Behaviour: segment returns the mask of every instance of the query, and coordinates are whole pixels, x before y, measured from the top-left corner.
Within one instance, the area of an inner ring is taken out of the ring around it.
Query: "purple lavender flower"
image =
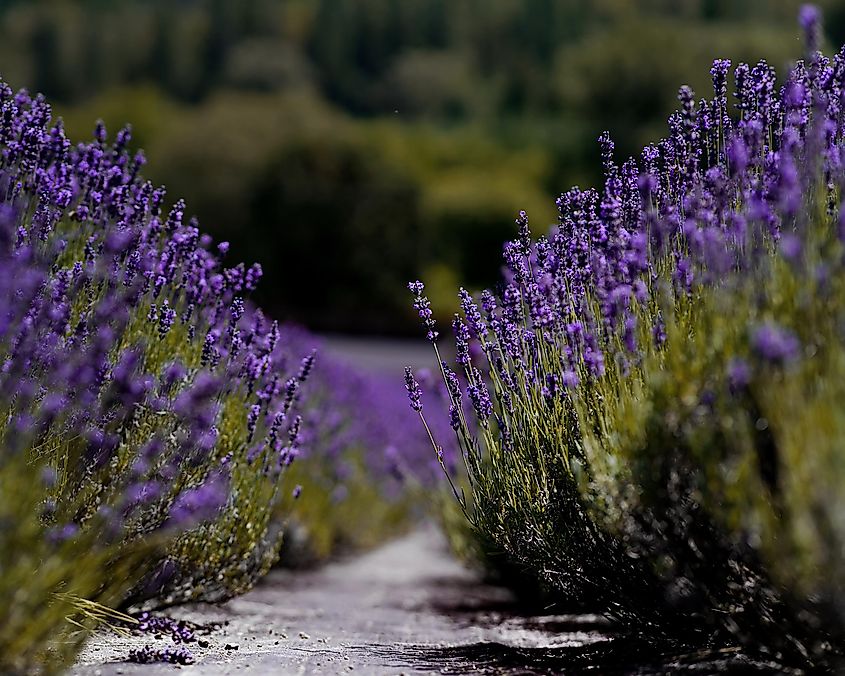
[[[169,518],[172,526],[183,529],[213,518],[224,506],[228,497],[227,479],[221,474],[213,474],[204,481],[200,486],[183,491],[175,500],[169,511]]]
[[[530,253],[531,247],[531,238],[529,220],[526,211],[520,211],[516,220],[518,235],[518,240],[521,246],[523,255],[527,257]]]
[[[173,388],[175,384],[183,380],[187,374],[185,367],[179,362],[171,362],[165,367],[161,381],[161,390],[163,394],[169,393]]]
[[[418,413],[422,411],[422,404],[421,400],[422,396],[421,388],[416,380],[410,367],[405,367],[405,387],[409,398],[411,409]]]
[[[799,14],[799,23],[804,35],[806,50],[809,55],[813,55],[819,50],[821,17],[821,12],[817,6],[812,4],[804,4],[800,7]]]
[[[449,408],[449,424],[453,431],[458,431],[461,427],[462,423],[459,406],[450,403]]]
[[[444,361],[441,365],[446,379],[446,387],[452,401],[460,401],[461,397],[461,386],[457,374],[449,368],[448,364]]]
[[[408,283],[408,287],[414,297],[414,307],[418,312],[420,318],[427,331],[427,337],[430,342],[435,342],[438,336],[435,323],[428,298],[423,295],[424,291],[424,287],[423,283],[418,281]]]
[[[194,631],[187,622],[174,620],[170,618],[161,616],[156,616],[148,612],[143,612],[137,617],[138,625],[127,625],[143,633],[154,634],[169,634],[172,639],[175,643],[191,643],[197,641],[196,636]]]
[[[489,423],[489,419],[493,414],[493,406],[488,389],[483,379],[481,372],[477,369],[473,368],[472,384],[468,385],[467,392],[480,422],[486,429]]]
[[[800,356],[801,343],[792,331],[773,322],[767,322],[753,330],[752,345],[756,353],[764,360],[772,363],[783,364],[796,360]]]
[[[160,483],[156,481],[150,481],[131,484],[125,493],[125,497],[126,503],[129,508],[152,503],[160,497],[162,492],[162,487]]]
[[[487,326],[482,317],[480,310],[470,294],[461,286],[459,293],[461,308],[464,313],[468,327],[474,336],[483,341],[487,337],[488,330]]]
[[[247,271],[245,281],[245,287],[247,291],[254,291],[257,287],[259,282],[263,275],[263,271],[262,266],[258,263],[254,263]]]
[[[130,650],[126,661],[141,664],[150,664],[159,662],[172,664],[185,665],[193,664],[195,660],[193,655],[190,651],[183,647],[167,648],[156,648],[149,646],[144,646],[143,648]]]
[[[457,313],[454,318],[452,326],[456,341],[456,362],[465,367],[469,366],[470,362],[470,334],[469,329]]]
[[[738,358],[733,358],[729,364],[727,373],[729,386],[732,392],[736,393],[744,390],[749,384],[751,380],[751,370],[748,364],[744,359]]]
[[[254,437],[255,431],[261,412],[261,406],[257,405],[252,405],[248,413],[247,420],[247,426],[248,434],[247,443],[251,443]]]
[[[48,540],[55,545],[59,545],[75,537],[79,533],[79,528],[75,523],[70,523],[63,526],[51,529],[48,534]]]
[[[162,340],[166,336],[175,322],[177,312],[170,307],[168,301],[165,299],[159,313],[158,324],[158,330],[159,336]]]
[[[550,373],[545,375],[545,381],[541,389],[541,394],[548,404],[551,404],[557,397],[560,391],[560,378],[558,374]]]
[[[298,376],[298,379],[300,383],[305,381],[308,377],[314,365],[316,357],[316,350],[312,350],[311,353],[302,359],[300,369]]]

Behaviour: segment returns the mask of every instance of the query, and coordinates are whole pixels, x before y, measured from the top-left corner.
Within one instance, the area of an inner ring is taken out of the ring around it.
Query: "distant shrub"
[[[309,378],[307,393],[302,402],[301,457],[288,469],[290,482],[302,486],[302,498],[277,510],[277,518],[287,534],[281,555],[281,565],[300,567],[327,560],[334,556],[370,547],[406,529],[430,507],[432,493],[439,484],[440,468],[432,453],[429,439],[405,404],[402,383],[391,373],[369,373],[348,364],[324,350],[319,339],[300,329],[285,327],[283,334],[285,342],[294,347],[316,345],[320,355]],[[449,429],[445,417],[432,418],[432,424],[441,431]],[[446,451],[453,464],[456,460],[454,445],[449,445]]]

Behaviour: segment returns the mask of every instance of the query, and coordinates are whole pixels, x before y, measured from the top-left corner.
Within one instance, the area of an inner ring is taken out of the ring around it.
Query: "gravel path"
[[[509,652],[561,646],[581,646],[606,639],[603,620],[596,617],[545,616],[537,619],[510,613],[510,595],[503,589],[483,584],[449,556],[438,532],[428,527],[363,556],[309,572],[274,571],[256,590],[220,606],[200,604],[173,609],[170,616],[203,624],[221,623],[206,639],[208,647],[188,646],[198,659],[194,665],[179,667],[183,674],[408,674],[500,672],[495,663],[514,660]],[[135,637],[125,638],[103,634],[91,640],[72,673],[79,675],[144,674],[148,676],[174,672],[177,668],[169,665],[136,665],[123,662],[131,648],[151,644],[167,648],[170,638]],[[514,673],[546,673],[522,669]],[[561,633],[561,625],[572,625]]]
[[[315,674],[505,674],[509,676],[570,673],[625,674],[787,673],[775,666],[752,661],[735,650],[664,655],[637,641],[614,633],[612,626],[596,615],[532,614],[521,613],[506,590],[482,582],[452,559],[439,533],[429,526],[368,554],[309,572],[274,571],[254,591],[222,605],[199,604],[172,609],[171,617],[216,627],[198,643],[189,644],[197,663],[179,667],[165,664],[139,665],[124,662],[130,649],[150,645],[171,647],[170,638],[101,634],[93,638],[70,673],[79,676],[198,674],[310,675]]]
[[[338,334],[324,334],[319,337],[322,342],[322,350],[365,372],[388,375],[401,379],[405,365],[415,369],[424,368],[437,369],[437,362],[432,347],[421,335],[418,339],[398,338],[384,338],[368,336],[353,336]],[[439,346],[445,358],[451,355],[449,344]]]

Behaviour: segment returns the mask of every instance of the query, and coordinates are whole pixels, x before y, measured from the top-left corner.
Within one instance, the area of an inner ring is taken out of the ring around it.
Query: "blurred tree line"
[[[232,242],[232,256],[261,261],[267,273],[261,300],[268,307],[319,329],[385,331],[415,325],[403,290],[406,280],[423,275],[436,298],[459,283],[477,287],[495,279],[500,243],[509,234],[515,211],[525,207],[539,225],[554,222],[553,197],[571,184],[595,182],[599,173],[595,138],[609,128],[621,156],[658,137],[682,82],[709,98],[709,63],[715,55],[745,61],[766,58],[779,68],[801,54],[796,19],[799,0],[411,0],[0,0],[0,73],[9,83],[48,94],[76,137],[90,132],[93,120],[101,116],[113,128],[132,121],[136,144],[148,150],[150,177],[167,184],[173,196],[185,196],[207,230]],[[824,4],[829,43],[845,42],[845,6],[830,0]]]

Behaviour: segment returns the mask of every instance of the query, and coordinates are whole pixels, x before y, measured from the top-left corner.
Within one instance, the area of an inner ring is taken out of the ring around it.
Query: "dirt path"
[[[501,674],[514,675],[576,673],[620,674],[691,673],[784,673],[748,659],[733,650],[668,657],[614,632],[608,622],[594,615],[522,614],[506,590],[485,584],[453,560],[435,528],[425,528],[365,555],[309,572],[274,571],[254,591],[220,606],[200,604],[171,610],[170,616],[202,624],[218,623],[220,627],[202,640],[205,645],[189,644],[197,663],[187,666],[129,664],[125,660],[131,648],[172,646],[169,638],[94,636],[71,673],[80,676],[110,676],[120,674],[195,674],[311,675],[316,674]]]
[[[365,372],[389,375],[401,379],[404,367],[409,366],[415,369],[424,368],[437,368],[437,363],[431,345],[421,336],[415,339],[367,337],[336,334],[325,334],[320,336],[323,351]],[[440,348],[445,357],[449,357],[450,349],[447,344]]]
[[[208,636],[209,646],[205,649],[189,646],[198,658],[196,664],[180,668],[183,674],[334,674],[343,673],[388,674],[471,673],[497,661],[508,650],[584,644],[604,639],[599,617],[518,617],[507,612],[511,597],[502,589],[484,584],[450,557],[438,533],[429,527],[358,558],[334,564],[313,572],[274,571],[256,590],[221,606],[196,605],[172,610],[171,616],[200,623],[219,622],[222,628]],[[171,640],[145,637],[126,639],[103,635],[92,640],[72,673],[82,676],[143,673],[149,676],[174,672],[172,665],[136,665],[123,662],[130,648],[150,644],[167,647]],[[558,633],[560,623],[577,620],[568,632]]]

